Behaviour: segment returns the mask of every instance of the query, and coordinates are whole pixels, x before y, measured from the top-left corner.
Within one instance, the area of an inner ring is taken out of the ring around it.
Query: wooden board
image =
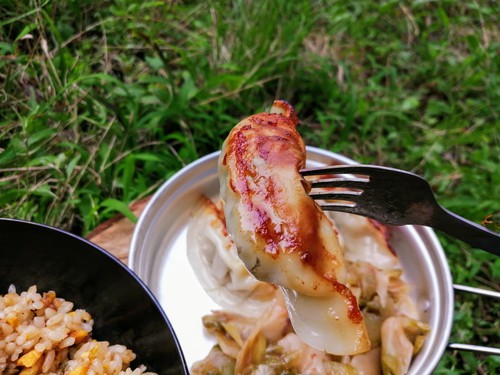
[[[119,259],[126,264],[128,263],[128,256],[131,240],[135,226],[135,224],[130,220],[122,215],[116,215],[115,217],[100,225],[85,237],[87,239],[113,254]],[[152,196],[149,196],[139,201],[135,202],[130,205],[130,208],[137,218],[139,216]]]

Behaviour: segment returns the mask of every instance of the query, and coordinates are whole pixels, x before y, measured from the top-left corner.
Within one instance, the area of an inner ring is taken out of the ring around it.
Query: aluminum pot
[[[204,335],[201,317],[219,306],[209,298],[199,283],[187,259],[186,250],[186,232],[193,206],[203,194],[215,199],[219,192],[217,169],[218,152],[214,152],[184,167],[161,186],[149,202],[140,217],[133,234],[129,256],[129,265],[144,281],[155,294],[170,320],[178,338],[187,364],[191,366],[193,362],[204,358],[212,346],[214,341]],[[453,320],[454,288],[445,253],[432,229],[418,226],[392,227],[391,245],[396,251],[409,282],[413,287],[413,297],[424,321],[430,325],[431,330],[423,348],[413,361],[409,373],[417,375],[430,374],[437,365],[443,353],[449,345],[449,338]],[[343,164],[355,164],[355,161],[338,154],[307,146],[307,167]]]

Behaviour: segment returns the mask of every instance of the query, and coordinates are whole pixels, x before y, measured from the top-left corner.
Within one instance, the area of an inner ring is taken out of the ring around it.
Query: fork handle
[[[486,228],[464,218],[440,206],[441,210],[435,211],[433,217],[433,227],[446,233],[470,245],[475,248],[479,248],[489,252],[498,256],[500,256],[500,234],[494,232]]]

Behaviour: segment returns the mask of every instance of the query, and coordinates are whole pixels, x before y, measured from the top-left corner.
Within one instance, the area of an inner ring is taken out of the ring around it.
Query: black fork
[[[430,186],[424,178],[409,172],[392,168],[369,165],[341,165],[337,166],[306,169],[299,171],[304,176],[321,176],[316,180],[307,179],[311,185],[310,196],[318,202],[323,210],[347,212],[364,216],[374,219],[382,223],[393,225],[421,225],[435,228],[463,241],[474,247],[482,249],[500,256],[500,235],[484,227],[466,219],[444,208],[437,202]]]

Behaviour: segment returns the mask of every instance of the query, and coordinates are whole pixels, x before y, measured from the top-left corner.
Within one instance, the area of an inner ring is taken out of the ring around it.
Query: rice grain
[[[92,317],[87,311],[80,309],[74,310],[74,304],[56,296],[55,292],[51,291],[39,294],[35,285],[18,294],[14,285],[10,285],[6,295],[0,295],[0,374],[8,375],[25,373],[34,374],[69,375],[157,375],[147,371],[146,367],[142,365],[135,369],[131,368],[130,364],[136,357],[135,353],[123,345],[112,345],[108,342],[93,340],[91,334],[94,323]]]

